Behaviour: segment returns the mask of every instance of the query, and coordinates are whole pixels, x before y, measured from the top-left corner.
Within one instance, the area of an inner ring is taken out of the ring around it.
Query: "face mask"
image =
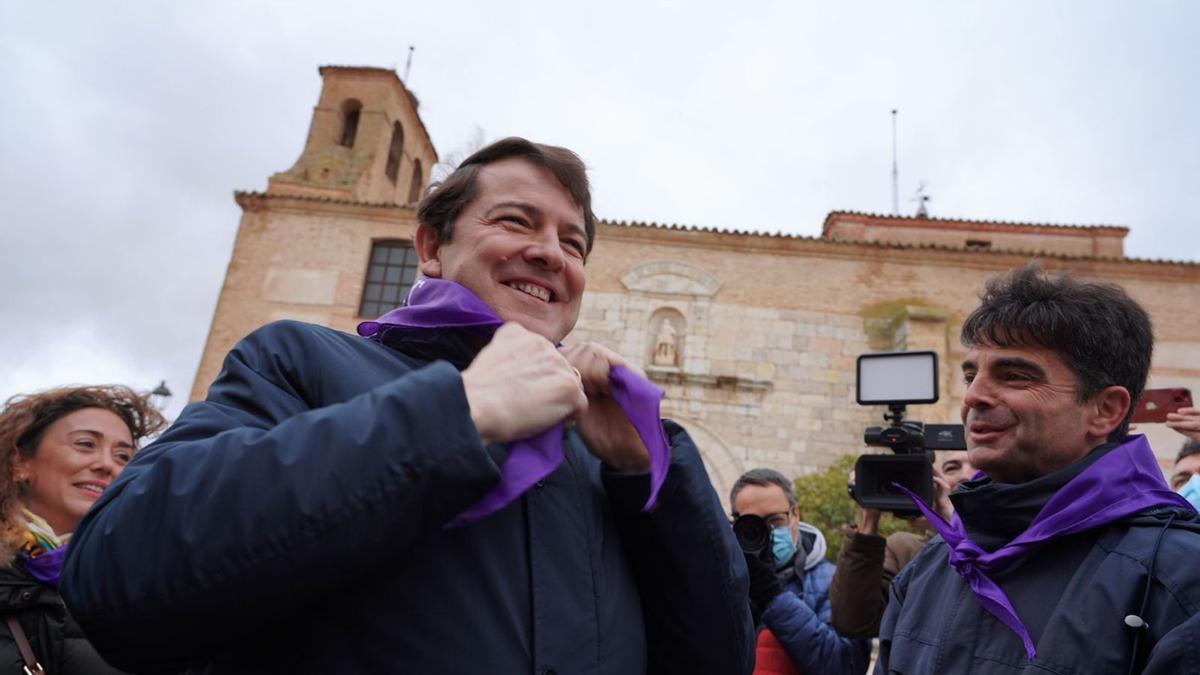
[[[1182,486],[1177,492],[1196,508],[1200,511],[1200,474],[1193,474],[1189,481]]]
[[[790,562],[796,551],[796,544],[792,538],[789,525],[772,529],[772,535],[773,553],[777,568],[780,568]]]

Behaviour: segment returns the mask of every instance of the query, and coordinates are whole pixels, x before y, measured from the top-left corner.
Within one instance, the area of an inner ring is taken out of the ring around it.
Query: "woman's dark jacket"
[[[0,568],[0,673],[23,673],[24,662],[7,623],[9,617],[16,617],[32,647],[35,657],[49,675],[100,675],[121,673],[104,662],[88,642],[77,624],[69,614],[56,590],[35,580],[14,561],[13,566]]]

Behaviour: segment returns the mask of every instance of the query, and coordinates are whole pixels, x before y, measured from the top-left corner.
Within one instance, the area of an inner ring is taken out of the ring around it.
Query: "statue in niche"
[[[677,366],[677,350],[676,343],[677,331],[670,320],[664,318],[660,326],[656,339],[655,348],[652,361],[655,366]]]

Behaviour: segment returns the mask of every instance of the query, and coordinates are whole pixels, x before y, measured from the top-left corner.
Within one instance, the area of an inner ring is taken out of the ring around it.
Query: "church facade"
[[[964,386],[956,370],[965,353],[956,338],[986,279],[1037,258],[1048,269],[1121,284],[1148,309],[1158,338],[1150,386],[1200,386],[1200,263],[1129,259],[1123,254],[1124,227],[1048,225],[887,216],[837,211],[828,214],[819,237],[777,235],[637,223],[601,222],[587,268],[588,286],[577,327],[566,341],[593,340],[613,348],[640,367],[666,391],[663,414],[685,425],[696,439],[722,500],[738,474],[763,465],[794,475],[826,467],[841,455],[863,453],[863,428],[883,423],[883,408],[858,406],[855,397],[856,358],[861,353],[921,349],[938,353],[940,402],[909,408],[909,419],[935,423],[956,422]],[[303,154],[293,167],[269,178],[267,191],[234,193],[244,215],[190,398],[202,398],[229,348],[252,330],[275,319],[300,319],[352,332],[357,324],[399,304],[415,276],[415,204],[427,186],[437,155],[420,118],[417,101],[391,69],[322,66],[323,85]],[[1167,467],[1182,438],[1157,424],[1147,431]]]

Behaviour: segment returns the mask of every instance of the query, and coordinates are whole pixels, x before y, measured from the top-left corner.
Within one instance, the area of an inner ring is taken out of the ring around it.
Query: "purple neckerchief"
[[[62,566],[68,546],[64,545],[45,552],[33,558],[22,556],[22,563],[27,572],[35,579],[44,584],[57,588]]]
[[[490,335],[504,323],[484,302],[466,288],[454,282],[422,277],[414,284],[405,306],[392,310],[376,320],[359,323],[358,332],[363,337],[380,339],[389,326],[416,329],[451,328],[478,328]],[[450,521],[445,527],[458,527],[482,519],[514,501],[538,482],[557,469],[563,459],[563,423],[558,423],[530,438],[511,443],[507,459],[501,469],[501,480],[492,491]],[[650,454],[650,494],[642,510],[646,511],[653,508],[669,467],[669,446],[659,418],[660,403],[664,393],[649,381],[626,368],[617,365],[609,371],[612,398],[622,409]]]
[[[966,580],[981,606],[1014,632],[1022,641],[1030,661],[1036,656],[1035,647],[1029,634],[1006,595],[988,575],[1001,572],[1018,559],[1053,539],[1090,530],[1156,507],[1174,506],[1195,511],[1187,501],[1169,489],[1147,441],[1143,435],[1133,435],[1098,459],[1060,489],[1050,498],[1024,532],[997,550],[989,553],[969,539],[957,514],[948,523],[908,489],[893,483],[895,487],[906,493],[950,548],[948,564]]]

